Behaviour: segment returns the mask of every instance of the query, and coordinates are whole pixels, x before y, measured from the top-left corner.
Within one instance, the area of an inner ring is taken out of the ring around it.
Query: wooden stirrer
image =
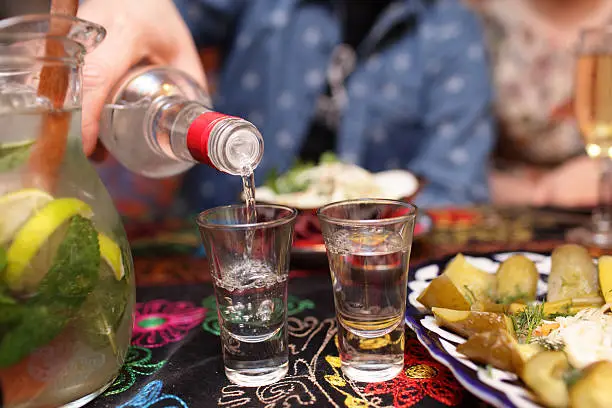
[[[63,110],[65,98],[68,90],[71,68],[59,63],[46,63],[41,71],[38,91],[38,95],[46,98],[51,102],[53,110],[45,113],[42,122],[41,134],[32,147],[28,165],[27,184],[32,187],[41,188],[52,194],[55,190],[66,148],[71,119],[71,113]],[[78,0],[51,0],[51,14],[60,14],[75,17],[78,9]],[[56,40],[49,39],[46,44],[45,55],[49,58],[59,58],[66,57],[64,46]],[[71,22],[57,21],[51,21],[48,35],[60,37],[67,35],[71,26]]]

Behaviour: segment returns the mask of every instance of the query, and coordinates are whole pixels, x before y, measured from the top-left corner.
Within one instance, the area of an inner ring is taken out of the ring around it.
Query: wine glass
[[[578,58],[576,67],[575,90],[575,111],[578,125],[585,144],[586,151],[590,158],[600,163],[600,172],[598,194],[598,204],[592,214],[592,219],[590,225],[570,230],[567,235],[568,240],[598,247],[612,247],[612,26],[597,28],[590,28],[581,31],[577,48]]]

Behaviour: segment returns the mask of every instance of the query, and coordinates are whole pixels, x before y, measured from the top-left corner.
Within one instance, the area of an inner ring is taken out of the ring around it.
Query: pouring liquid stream
[[[243,193],[246,207],[246,220],[248,224],[253,224],[257,222],[257,216],[255,194],[254,171],[248,166],[244,166],[242,172]],[[247,229],[246,234],[246,250],[244,256],[245,260],[251,258],[255,229]]]

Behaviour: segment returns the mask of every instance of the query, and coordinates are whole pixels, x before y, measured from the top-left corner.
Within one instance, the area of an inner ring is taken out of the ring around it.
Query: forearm
[[[492,170],[489,175],[489,188],[492,202],[497,205],[515,206],[526,205],[536,205],[539,195],[539,181],[541,177],[535,173],[526,171],[516,172],[511,172],[496,170]]]

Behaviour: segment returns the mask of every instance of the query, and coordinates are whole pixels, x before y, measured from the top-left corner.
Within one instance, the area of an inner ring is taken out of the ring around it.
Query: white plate
[[[374,180],[381,192],[378,197],[368,197],[366,198],[400,199],[412,196],[416,193],[419,187],[419,182],[415,175],[410,172],[402,170],[390,170],[372,174]],[[332,202],[339,201],[351,198],[365,198],[367,197],[314,196],[310,194],[308,195],[302,192],[286,194],[277,194],[271,189],[265,186],[256,187],[256,196],[258,201],[266,202],[272,204],[279,204],[305,210],[318,208]]]

